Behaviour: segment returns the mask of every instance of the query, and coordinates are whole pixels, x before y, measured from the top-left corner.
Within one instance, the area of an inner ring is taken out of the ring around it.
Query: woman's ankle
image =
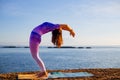
[[[41,72],[38,74],[36,75],[39,77],[44,77],[42,76],[47,77],[48,77],[48,72],[44,71],[46,72]]]
[[[48,76],[48,72],[44,71],[46,72],[42,72],[44,76],[45,75]]]

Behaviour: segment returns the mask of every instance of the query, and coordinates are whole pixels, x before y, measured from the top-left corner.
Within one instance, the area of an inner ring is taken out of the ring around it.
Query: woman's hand
[[[70,32],[70,36],[71,34],[74,38],[75,35],[75,32],[71,29]]]

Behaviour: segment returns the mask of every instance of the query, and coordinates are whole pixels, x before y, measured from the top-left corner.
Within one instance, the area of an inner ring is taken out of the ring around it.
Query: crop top
[[[55,24],[48,22],[44,22],[43,24],[39,25],[32,30],[32,32],[35,32],[39,34],[39,35],[43,35],[43,34],[47,33],[56,29],[59,29],[60,25],[59,24]]]

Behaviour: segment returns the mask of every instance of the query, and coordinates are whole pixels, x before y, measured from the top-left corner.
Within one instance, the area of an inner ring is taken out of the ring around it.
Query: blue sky
[[[67,31],[63,31],[64,46],[65,45],[77,46],[86,45],[120,45],[120,0],[0,0],[0,38],[0,45],[28,45],[29,41],[29,36],[32,29],[36,26],[46,21],[54,23],[65,23],[72,27],[76,34],[75,38],[70,37],[68,32]],[[48,33],[43,36],[42,35],[42,40],[41,45],[43,46],[47,46],[52,45],[51,40],[51,33]]]

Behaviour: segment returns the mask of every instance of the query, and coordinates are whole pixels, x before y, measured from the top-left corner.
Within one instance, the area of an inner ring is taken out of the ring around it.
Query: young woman
[[[68,25],[64,24],[55,24],[48,22],[44,22],[44,23],[38,26],[33,29],[30,36],[30,40],[29,44],[32,57],[33,57],[41,69],[40,73],[36,75],[39,77],[48,77],[48,76],[45,66],[43,62],[39,56],[39,45],[41,41],[41,37],[42,35],[51,31],[52,31],[52,43],[58,47],[62,47],[61,46],[63,42],[62,37],[62,30],[65,30],[70,32],[70,36],[71,34],[74,38],[75,34],[74,32]]]

